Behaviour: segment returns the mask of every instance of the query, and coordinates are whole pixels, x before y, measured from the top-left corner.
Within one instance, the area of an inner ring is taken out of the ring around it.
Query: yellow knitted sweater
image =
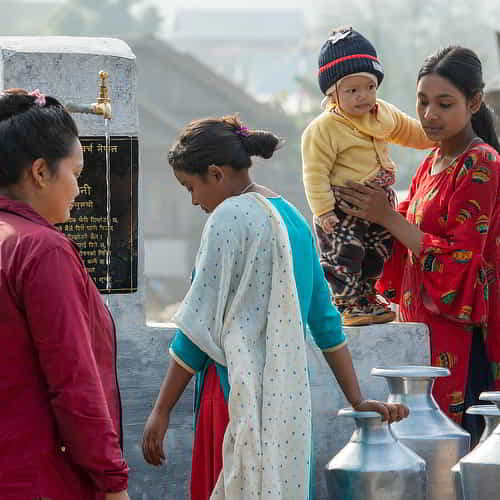
[[[308,202],[314,215],[320,216],[334,209],[335,201],[331,185],[344,185],[347,180],[363,183],[373,178],[381,167],[393,172],[395,165],[388,154],[388,142],[419,149],[427,149],[435,144],[428,139],[419,122],[404,113],[394,106],[377,98],[377,111],[368,113],[358,117],[350,116],[339,111],[334,104],[329,105],[326,110],[309,124],[302,136],[302,159],[303,181]]]

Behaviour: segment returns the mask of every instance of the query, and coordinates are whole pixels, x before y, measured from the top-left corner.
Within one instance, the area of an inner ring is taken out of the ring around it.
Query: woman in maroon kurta
[[[399,240],[392,258],[386,265],[378,290],[399,304],[402,320],[425,322],[430,330],[432,364],[449,368],[452,376],[438,379],[433,392],[440,406],[449,416],[472,432],[474,442],[479,429],[464,420],[464,408],[477,402],[478,393],[488,388],[500,389],[500,148],[490,112],[482,101],[483,84],[480,61],[472,51],[458,47],[451,47],[440,51],[426,60],[419,74],[417,93],[417,109],[420,120],[428,136],[436,141],[437,146],[423,162],[413,179],[408,197],[394,213],[376,189],[369,186],[355,186],[341,194],[370,219],[382,224]]]
[[[67,221],[72,204],[79,192],[77,179],[83,167],[83,156],[76,125],[58,101],[35,92],[31,94],[17,90],[0,93],[0,333],[2,341],[0,352],[0,499],[5,500],[30,500],[41,497],[53,500],[127,500],[128,468],[121,449],[121,410],[116,373],[116,341],[113,322],[84,266],[77,249],[53,224]]]

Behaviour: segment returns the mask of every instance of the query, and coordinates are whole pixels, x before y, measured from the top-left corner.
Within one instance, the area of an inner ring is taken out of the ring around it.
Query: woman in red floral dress
[[[339,196],[355,206],[354,210],[344,207],[346,212],[355,214],[385,226],[397,240],[396,249],[378,284],[379,292],[399,304],[402,321],[425,322],[430,328],[431,364],[450,368],[451,376],[439,379],[434,386],[434,395],[443,411],[454,420],[470,431],[474,443],[480,430],[476,422],[468,420],[464,413],[465,408],[475,403],[480,392],[488,388],[500,389],[500,146],[494,129],[492,114],[483,101],[483,83],[481,63],[475,53],[462,47],[448,47],[427,58],[418,75],[417,96],[417,112],[428,137],[436,141],[436,147],[422,163],[413,179],[407,199],[394,211],[386,202],[380,189],[375,186],[352,185],[339,191]]]

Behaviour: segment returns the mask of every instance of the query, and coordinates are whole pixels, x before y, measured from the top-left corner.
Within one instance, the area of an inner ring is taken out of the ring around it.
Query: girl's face
[[[478,111],[481,103],[481,96],[478,92],[477,97],[469,99],[456,87],[448,80],[436,74],[428,74],[420,79],[417,86],[417,95],[416,110],[423,128],[429,139],[440,142],[455,138],[468,127],[473,113]]]
[[[37,209],[40,214],[51,223],[55,224],[64,222],[70,218],[70,212],[75,199],[79,194],[78,180],[83,168],[83,154],[81,144],[76,138],[73,147],[69,155],[59,161],[57,171],[53,174],[49,173],[46,168],[38,175],[40,188]]]
[[[363,75],[354,75],[341,80],[336,89],[336,99],[342,111],[354,116],[360,116],[372,110],[376,103],[376,96],[377,86],[373,79]],[[335,98],[335,89],[334,96]]]
[[[200,206],[202,210],[208,213],[212,212],[219,204],[227,198],[229,194],[226,191],[224,183],[221,178],[219,170],[215,167],[210,167],[207,175],[203,177],[196,174],[189,174],[181,170],[174,169],[174,174],[180,184],[184,186],[191,195],[192,204],[196,206]]]

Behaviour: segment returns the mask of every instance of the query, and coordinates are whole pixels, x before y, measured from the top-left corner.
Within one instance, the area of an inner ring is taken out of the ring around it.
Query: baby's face
[[[335,89],[333,95],[340,107],[342,111],[353,116],[360,116],[372,110],[376,103],[376,97],[377,85],[374,80],[367,76],[361,75],[355,75],[342,79],[336,88],[337,92],[335,97]]]

